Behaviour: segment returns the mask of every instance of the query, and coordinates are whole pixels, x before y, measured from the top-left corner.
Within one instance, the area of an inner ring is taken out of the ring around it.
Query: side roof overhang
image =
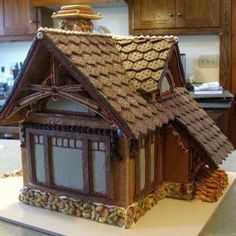
[[[216,125],[215,123],[207,114],[202,108],[200,108],[196,101],[190,96],[188,91],[184,88],[176,88],[174,98],[169,100],[163,101],[162,104],[165,108],[171,110],[176,120],[189,134],[194,140],[198,143],[205,153],[208,159],[208,164],[215,167],[222,163],[222,161],[226,159],[229,153],[235,149],[228,139]]]

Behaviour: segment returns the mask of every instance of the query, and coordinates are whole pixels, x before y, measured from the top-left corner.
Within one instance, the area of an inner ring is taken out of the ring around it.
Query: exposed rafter
[[[18,101],[13,108],[11,112],[12,112],[13,115],[15,113],[27,106],[33,103],[34,102],[44,98],[50,96],[51,93],[49,92],[37,92],[35,93],[30,95],[22,98],[19,100]]]
[[[53,92],[57,91],[70,92],[76,92],[83,91],[82,87],[80,86],[82,85],[71,85],[55,86],[50,86],[35,84],[30,84],[29,87],[31,90],[43,92]]]
[[[56,61],[54,56],[52,54],[51,59],[50,74],[51,85],[54,86],[58,86],[60,81],[59,78],[59,65],[57,61]]]

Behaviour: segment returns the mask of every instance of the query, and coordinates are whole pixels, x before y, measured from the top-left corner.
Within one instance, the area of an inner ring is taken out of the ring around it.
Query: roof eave
[[[32,58],[35,52],[35,48],[37,47],[39,42],[37,38],[38,37],[35,37],[29,50],[27,54],[26,58],[18,75],[13,86],[13,87],[10,92],[6,99],[5,103],[3,105],[0,110],[0,118],[1,124],[4,124],[4,117],[6,113],[9,108],[9,104],[12,100],[14,97],[15,91],[18,87],[21,80],[24,76],[27,70],[30,65],[31,58]]]

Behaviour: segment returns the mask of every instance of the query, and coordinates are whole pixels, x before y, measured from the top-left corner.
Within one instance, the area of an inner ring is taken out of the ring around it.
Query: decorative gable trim
[[[115,124],[122,130],[127,137],[134,137],[133,133],[130,129],[123,121],[120,117],[120,115],[114,110],[103,96],[99,94],[97,90],[94,86],[81,71],[78,70],[75,65],[71,64],[71,63],[67,57],[53,44],[50,38],[49,38],[45,35],[43,40],[42,41],[43,44],[48,50],[56,59],[62,65],[63,65],[70,75],[80,83],[84,89],[97,103],[104,111],[110,119]]]

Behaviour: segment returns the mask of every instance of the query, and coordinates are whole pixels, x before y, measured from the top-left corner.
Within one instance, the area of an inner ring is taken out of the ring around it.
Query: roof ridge
[[[37,33],[39,32],[52,33],[56,33],[60,34],[61,33],[69,35],[74,35],[91,36],[98,36],[112,38],[112,35],[110,34],[105,34],[90,32],[86,32],[76,31],[66,30],[51,28],[44,27],[40,27],[37,31]]]
[[[159,35],[158,36],[152,35],[144,35],[134,36],[130,35],[126,36],[118,35],[111,35],[113,39],[118,40],[134,39],[172,39],[177,42],[178,42],[178,37],[173,35],[167,35],[163,36]]]
[[[160,36],[148,35],[133,36],[131,35],[126,36],[109,34],[103,33],[104,34],[93,32],[83,32],[79,31],[65,30],[53,28],[41,27],[36,31],[38,32],[61,33],[71,35],[75,35],[92,36],[90,35],[97,36],[106,37],[111,38],[116,40],[135,39],[172,39],[177,42],[178,42],[178,37],[177,37],[173,35]]]

